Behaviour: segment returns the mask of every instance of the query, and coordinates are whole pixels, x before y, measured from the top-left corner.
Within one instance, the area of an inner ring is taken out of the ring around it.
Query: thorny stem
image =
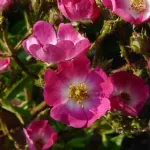
[[[42,102],[31,110],[31,115],[34,116],[35,115],[46,107],[46,105],[45,101],[42,101]]]

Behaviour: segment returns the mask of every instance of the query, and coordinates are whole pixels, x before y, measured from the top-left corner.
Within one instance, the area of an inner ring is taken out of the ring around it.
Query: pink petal
[[[63,62],[58,65],[58,69],[59,73],[58,75],[61,81],[64,83],[69,85],[71,80],[73,82],[74,78],[75,80],[74,82],[78,83],[79,82],[81,83],[85,81],[90,70],[90,62],[87,57],[83,56],[79,56],[81,57],[78,57],[71,61],[65,62]]]
[[[88,76],[88,77],[86,81],[87,85],[88,83],[89,90],[91,94],[93,93],[94,95],[95,91],[97,93],[98,91],[101,95],[102,97],[102,95],[108,98],[109,98],[110,95],[113,91],[113,86],[109,78],[101,68],[98,67],[96,68],[92,71],[90,73]]]
[[[65,6],[63,3],[63,0],[57,0],[57,5],[59,9],[60,11],[61,9],[61,13],[62,12],[64,16],[68,18],[67,15],[68,17]]]
[[[112,1],[110,0],[102,0],[102,2],[104,5],[106,7],[110,9],[112,9]]]
[[[146,10],[145,10],[142,12],[135,11],[131,6],[130,1],[128,0],[122,0],[124,1],[116,0],[102,0],[102,2],[107,8],[111,9],[113,13],[124,19],[126,21],[131,23],[132,24],[140,24],[149,19],[150,17],[150,12],[149,14],[150,6],[150,2],[147,0],[145,0],[146,6]]]
[[[115,89],[111,97],[112,108],[117,109],[129,114],[134,115],[136,114],[137,115],[144,105],[148,98],[150,93],[148,85],[145,84],[144,80],[143,80],[139,77],[133,74],[123,71],[119,72],[118,72],[112,75],[110,78],[115,88]],[[119,95],[123,92],[129,94],[130,98],[131,99],[127,102],[125,102]]]
[[[71,1],[63,0],[57,0],[58,4],[58,7],[65,17],[72,21],[82,20],[86,20],[89,19],[95,21],[99,17],[100,13],[99,9],[96,4],[95,0],[75,0]]]
[[[23,129],[27,142],[28,142],[29,150],[35,150],[34,144],[32,139],[30,137],[27,130],[25,128]]]
[[[49,106],[54,106],[62,103],[66,101],[65,99],[67,98],[65,94],[66,93],[68,94],[66,89],[70,88],[62,84],[58,77],[57,76],[56,72],[55,72],[52,70],[47,70],[45,73],[45,78],[44,76],[45,81],[44,90],[44,99]]]
[[[37,39],[42,45],[51,44],[55,45],[57,43],[56,34],[54,29],[52,25],[47,22],[43,21],[39,21],[35,23],[33,29],[33,33],[34,35]]]
[[[76,47],[74,55],[73,54],[72,58],[79,55],[87,53],[89,49],[91,44],[90,43],[88,39],[83,39],[85,40],[82,40],[76,43],[75,47],[76,45]],[[68,57],[68,59],[69,59],[69,58]]]
[[[23,41],[22,45],[25,50],[30,54],[30,50],[29,50],[31,45],[35,45],[34,44],[38,45],[39,44],[37,40],[34,36],[30,36],[29,38]]]
[[[62,48],[60,49],[64,49],[66,54],[66,60],[69,60],[78,56],[79,55],[83,54],[87,52],[90,46],[90,42],[86,39],[79,41],[75,46],[71,41],[65,40],[58,42],[56,46]]]
[[[88,14],[88,19],[90,19],[94,22],[97,21],[100,15],[100,9],[97,5],[95,1],[96,0],[89,0],[92,6],[91,8],[91,12],[90,10],[91,13]]]
[[[10,58],[3,58],[5,59],[0,59],[0,72],[3,72],[10,64]]]
[[[72,41],[67,40],[63,40],[63,41],[58,42],[56,46],[60,48],[65,50],[66,55],[66,59],[64,60],[68,60],[73,58],[78,55],[75,54],[75,46]]]
[[[92,124],[98,119],[103,116],[104,116],[107,111],[110,110],[110,100],[106,98],[95,97],[93,100],[91,96],[91,99],[89,99],[88,104],[88,106],[85,105],[84,109],[87,117],[88,119],[88,121],[85,127],[88,127]]]
[[[70,105],[73,105],[71,104],[70,104],[72,100],[68,100],[68,102],[67,103],[58,105],[52,108],[50,114],[52,118],[58,121],[60,121],[70,126],[77,128],[82,128],[86,125],[87,121],[87,118],[85,114],[84,110],[81,105],[77,104],[74,103],[72,108]],[[68,107],[70,106],[70,108]]]
[[[65,23],[61,23],[59,26],[58,33],[57,32],[58,42],[63,40],[67,40],[71,41],[75,44],[81,40],[85,39],[81,34],[76,31],[70,23],[64,24]]]
[[[111,102],[112,111],[113,110],[119,110],[123,112],[128,115],[137,116],[138,116],[138,113],[136,109],[124,103],[124,102],[121,98],[120,96],[115,96],[110,98]]]
[[[35,120],[37,121],[33,121],[29,126],[27,130],[25,128],[24,131],[25,135],[29,145],[29,149],[32,150],[36,150],[36,145],[35,145],[37,141],[37,140],[41,139],[44,145],[41,147],[41,150],[48,150],[53,144],[56,140],[57,138],[57,134],[48,123],[48,121],[46,120]]]
[[[50,64],[51,63],[58,63],[64,60],[66,56],[65,55],[64,51],[56,46],[52,45],[49,44],[43,47],[43,48],[38,45],[34,44],[35,45],[31,45],[29,50],[32,56],[41,60],[45,62]]]

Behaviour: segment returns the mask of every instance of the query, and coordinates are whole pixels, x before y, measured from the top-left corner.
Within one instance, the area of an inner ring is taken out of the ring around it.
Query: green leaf
[[[81,138],[75,138],[71,139],[68,143],[67,141],[67,147],[80,148],[85,147],[84,140],[85,142],[85,137]]]
[[[13,99],[19,92],[23,90],[23,89],[28,83],[32,82],[33,78],[30,76],[26,76],[24,77],[15,84],[9,89],[6,91],[5,90],[6,95],[2,98],[6,101],[8,101]]]
[[[14,113],[21,123],[24,124],[24,121],[21,115],[16,109],[16,108],[9,103],[7,102],[1,101],[1,107],[6,110],[12,113]]]
[[[122,143],[124,138],[124,135],[122,134],[119,135],[112,138],[110,135],[103,135],[102,137],[103,145],[100,146],[100,149],[107,150],[111,150],[109,149],[114,150],[120,150],[121,148]]]

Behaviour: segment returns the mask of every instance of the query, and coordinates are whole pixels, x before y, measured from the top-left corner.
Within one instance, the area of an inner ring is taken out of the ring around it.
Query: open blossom
[[[48,121],[46,120],[36,120],[38,121],[33,121],[26,130],[25,128],[24,131],[26,138],[28,142],[29,148],[29,150],[48,150],[53,144],[56,140],[57,138],[57,134],[48,123]]]
[[[110,109],[110,102],[108,98],[112,92],[113,88],[112,84],[107,76],[102,69],[98,67],[93,70],[90,69],[90,62],[85,56],[81,56],[76,58],[71,61],[63,62],[58,65],[58,72],[51,70],[47,70],[45,74],[44,98],[48,106],[53,106],[50,112],[51,117],[56,120],[64,123],[70,126],[78,128],[88,127],[89,126],[106,113],[106,111]]]
[[[126,21],[131,23],[132,24],[140,24],[149,19],[150,17],[150,1],[148,0],[102,0],[102,2],[107,8],[111,9],[113,13],[124,19]]]
[[[100,15],[100,10],[97,5],[95,1],[96,0],[57,0],[58,7],[65,17],[72,21],[77,21],[88,20],[92,20],[93,22],[97,20]]]
[[[111,103],[112,110],[113,109],[119,110],[125,113],[130,115],[137,116],[140,111],[143,107],[145,103],[149,96],[149,87],[145,84],[144,80],[137,76],[133,74],[123,71],[119,72],[118,72],[112,75],[110,78],[114,86],[114,91],[110,97]]]
[[[56,33],[52,25],[44,21],[39,21],[34,25],[33,30],[33,34],[27,39],[23,41],[23,46],[26,51],[31,55],[36,58],[40,59],[40,60],[45,62],[49,64],[52,63],[59,63],[59,62],[71,59],[79,55],[87,52],[90,46],[90,44],[89,40],[76,31],[70,23],[65,24],[61,23],[59,26],[58,33],[57,31],[57,36],[56,38]]]
[[[10,58],[9,57],[7,58],[0,58],[0,72],[2,72],[9,66],[10,62]],[[0,52],[1,54],[1,50]]]
[[[13,1],[14,0],[0,0],[0,11],[6,10],[10,5]]]

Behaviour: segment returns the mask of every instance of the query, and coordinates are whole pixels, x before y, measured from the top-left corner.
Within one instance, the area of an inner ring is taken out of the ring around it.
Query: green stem
[[[24,15],[26,23],[27,30],[30,30],[32,27],[32,23],[29,11],[28,10],[24,10]]]
[[[42,101],[42,102],[31,110],[31,115],[34,116],[39,112],[44,109],[47,105],[46,105],[45,101]]]

